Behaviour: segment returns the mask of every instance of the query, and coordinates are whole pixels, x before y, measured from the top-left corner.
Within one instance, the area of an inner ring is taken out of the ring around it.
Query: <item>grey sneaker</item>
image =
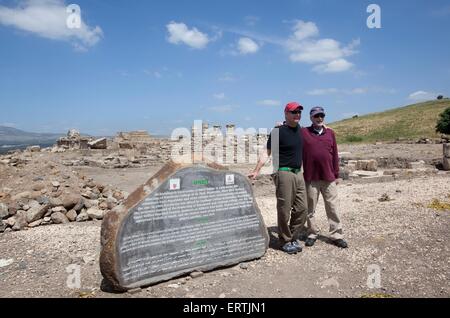
[[[290,254],[296,254],[298,251],[297,247],[291,242],[287,242],[282,246],[282,250],[287,253]]]
[[[316,240],[317,239],[311,238],[307,238],[305,241],[305,246],[311,247],[315,244]]]
[[[302,251],[302,248],[300,244],[297,240],[293,240],[295,241],[292,241],[292,245],[296,247],[299,253],[300,252]]]

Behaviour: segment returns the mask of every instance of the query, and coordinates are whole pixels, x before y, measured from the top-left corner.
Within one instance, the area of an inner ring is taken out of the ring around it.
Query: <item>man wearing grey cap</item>
[[[320,192],[324,200],[329,226],[329,235],[335,245],[341,248],[349,247],[343,238],[343,233],[340,219],[337,210],[337,187],[339,175],[339,160],[336,140],[334,131],[324,126],[325,110],[321,107],[313,107],[310,112],[310,117],[312,124],[310,127],[302,128],[303,142],[303,157],[304,177],[306,185],[308,205],[308,216],[307,220],[308,236],[305,242],[305,246],[313,246],[318,236],[318,231],[315,219],[315,212]]]

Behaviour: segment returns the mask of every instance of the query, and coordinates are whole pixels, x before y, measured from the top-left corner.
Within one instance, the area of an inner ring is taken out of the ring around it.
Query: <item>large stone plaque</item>
[[[267,230],[253,195],[252,188],[246,177],[214,164],[201,164],[185,166],[170,162],[145,184],[132,193],[123,205],[108,213],[104,219],[101,232],[102,246],[100,265],[102,274],[116,289],[123,290],[144,286],[197,270],[205,271],[261,257],[266,253],[269,241]]]

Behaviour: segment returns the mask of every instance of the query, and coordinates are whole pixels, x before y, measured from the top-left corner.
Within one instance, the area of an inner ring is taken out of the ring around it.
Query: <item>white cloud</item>
[[[195,28],[189,29],[186,24],[182,23],[177,23],[173,21],[166,25],[169,34],[168,41],[173,44],[178,44],[183,43],[193,48],[198,49],[204,49],[210,41],[207,34],[201,32]]]
[[[226,82],[232,82],[236,81],[236,78],[230,73],[226,73],[217,79],[219,80],[217,81]]]
[[[432,92],[420,91],[417,91],[409,95],[408,99],[415,101],[420,101],[431,100],[436,99],[439,94],[437,94]]]
[[[207,109],[214,112],[223,113],[231,112],[235,107],[231,105],[221,105],[223,106],[218,106],[210,107]]]
[[[258,105],[271,106],[281,106],[281,101],[275,100],[266,99],[266,100],[259,101],[258,104]]]
[[[312,70],[318,73],[334,73],[346,71],[350,69],[354,66],[353,64],[344,59],[337,59],[339,60],[334,60],[326,64],[317,65]]]
[[[319,31],[315,23],[311,22],[306,22],[299,20],[301,21],[297,21],[296,25],[294,27],[294,36],[296,40],[301,41],[305,39],[310,37],[314,37],[319,35]]]
[[[339,90],[335,88],[330,88],[326,89],[315,89],[306,93],[309,95],[316,96],[327,95],[334,94],[339,92]]]
[[[162,77],[161,73],[160,73],[157,71],[156,71],[152,74],[157,78],[161,78]]]
[[[352,68],[354,65],[344,58],[356,54],[355,48],[361,44],[359,39],[353,40],[349,45],[344,46],[336,40],[327,38],[323,39],[313,39],[319,35],[319,30],[314,22],[297,21],[293,29],[294,32],[286,42],[285,46],[290,53],[290,60],[293,62],[298,62],[317,65],[312,69],[319,73],[333,73],[346,71]]]
[[[239,52],[241,55],[252,54],[256,53],[259,49],[259,45],[256,42],[249,38],[240,38],[238,42],[238,48]]]
[[[319,89],[315,89],[307,92],[307,95],[315,96],[330,95],[334,94],[355,95],[360,95],[370,93],[370,92],[375,93],[381,93],[385,94],[390,93],[390,94],[395,93],[395,90],[391,89],[385,89],[377,87],[359,87],[361,88],[345,89],[329,88]]]
[[[67,28],[67,20],[70,14],[66,12],[66,6],[63,0],[25,0],[20,2],[18,6],[14,8],[0,6],[0,24],[13,27],[28,32],[30,32],[42,37],[54,40],[69,41],[77,51],[86,51],[88,47],[94,46],[103,36],[103,32],[99,26],[93,27],[88,26],[82,18],[80,28]],[[81,10],[81,18],[84,16]]]
[[[225,94],[223,93],[216,93],[218,94],[214,94],[213,97],[220,100],[225,98]]]

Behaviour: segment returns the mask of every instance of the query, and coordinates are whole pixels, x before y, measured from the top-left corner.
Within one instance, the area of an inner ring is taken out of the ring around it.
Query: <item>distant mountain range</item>
[[[21,148],[32,145],[46,145],[46,146],[54,144],[61,137],[66,134],[39,133],[35,133],[23,131],[12,127],[0,126],[0,148],[6,148],[10,149]]]

